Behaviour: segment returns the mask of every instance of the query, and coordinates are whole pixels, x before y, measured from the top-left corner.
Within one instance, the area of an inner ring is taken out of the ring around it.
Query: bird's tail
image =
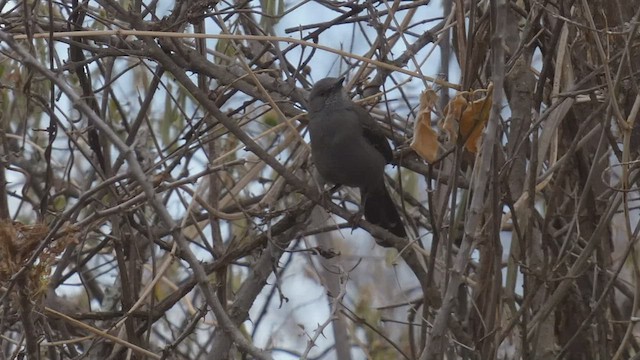
[[[364,213],[366,220],[370,222],[386,229],[395,235],[401,237],[406,237],[406,232],[396,206],[386,188],[383,186],[375,191],[368,191],[365,196]]]

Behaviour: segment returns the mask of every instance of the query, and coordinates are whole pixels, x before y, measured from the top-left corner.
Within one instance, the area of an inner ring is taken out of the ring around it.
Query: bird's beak
[[[341,87],[343,84],[346,78],[346,76],[343,76],[339,78],[338,79],[336,83],[336,87]]]

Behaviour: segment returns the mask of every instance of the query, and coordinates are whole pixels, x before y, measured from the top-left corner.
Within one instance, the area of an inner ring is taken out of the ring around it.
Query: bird
[[[377,123],[366,110],[352,102],[343,86],[344,77],[337,78],[329,77],[317,81],[311,89],[308,102],[309,120],[308,128],[311,147],[311,157],[320,175],[324,180],[333,184],[359,188],[361,197],[360,208],[354,217],[355,224],[363,214],[370,223],[378,225],[399,237],[406,237],[406,231],[397,209],[386,187],[384,179],[384,166],[393,160],[392,149]]]

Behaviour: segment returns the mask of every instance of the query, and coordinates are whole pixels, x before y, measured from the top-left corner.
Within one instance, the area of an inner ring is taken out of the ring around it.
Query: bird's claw
[[[351,227],[352,232],[357,228],[359,227],[359,223],[363,216],[364,211],[360,210],[359,211],[355,213],[349,217],[348,222],[349,223],[352,225],[352,229]]]

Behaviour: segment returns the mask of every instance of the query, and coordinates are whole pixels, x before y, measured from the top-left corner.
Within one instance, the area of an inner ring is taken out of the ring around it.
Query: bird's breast
[[[311,140],[312,158],[321,176],[329,182],[355,187],[371,187],[382,182],[385,163],[383,155],[367,142],[363,136],[361,127],[352,125],[347,121],[337,121],[333,119],[317,119],[310,121],[309,128]],[[321,122],[315,120],[326,120]]]

